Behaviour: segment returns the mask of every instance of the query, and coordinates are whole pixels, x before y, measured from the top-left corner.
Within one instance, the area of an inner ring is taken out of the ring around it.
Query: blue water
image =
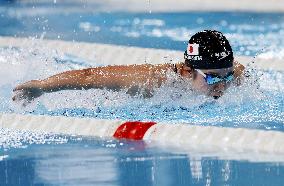
[[[283,158],[276,157],[272,154],[252,153],[236,155],[227,153],[215,154],[160,146],[153,143],[106,139],[82,138],[78,136],[62,136],[0,129],[0,185],[159,185],[283,185],[284,181]],[[12,88],[18,83],[32,79],[43,78],[62,71],[101,65],[94,61],[83,61],[79,56],[61,55],[39,43],[34,43],[31,38],[30,45],[25,48],[12,48],[8,46],[0,49],[0,113],[21,113],[83,117],[110,119],[164,121],[174,123],[190,123],[196,125],[210,125],[226,127],[240,127],[284,131],[284,73],[275,71],[260,71],[252,72],[252,76],[242,87],[233,87],[221,98],[217,100],[194,94],[186,83],[181,82],[175,86],[165,85],[150,99],[144,99],[138,96],[134,97],[125,94],[126,90],[115,92],[105,90],[65,91],[44,95],[25,107],[11,102]],[[254,56],[258,53],[266,58],[270,56],[280,59],[284,58],[284,13],[216,12],[148,13],[99,12],[99,7],[94,7],[94,11],[81,11],[81,8],[71,2],[54,4],[49,2],[27,3],[16,1],[12,3],[5,3],[0,6],[0,36],[31,37],[105,43],[133,46],[184,50],[186,42],[193,33],[207,28],[220,30],[228,37],[236,55]]]
[[[283,29],[284,13],[262,13],[240,12],[192,12],[170,13],[149,13],[105,12],[95,11],[100,8],[93,5],[94,10],[87,9],[88,5],[67,3],[57,4],[43,2],[41,3],[16,3],[9,6],[0,6],[1,21],[0,24],[1,28],[6,28],[0,30],[0,35],[7,36],[28,37],[26,36],[39,37],[44,36],[44,38],[104,43],[133,46],[181,50],[185,50],[185,44],[193,33],[206,29],[215,29],[224,33],[228,38],[234,50],[235,54],[253,56],[260,52],[269,51],[279,55],[279,50],[283,59],[284,41],[284,34]],[[70,8],[73,12],[67,12]]]
[[[123,185],[183,185],[283,185],[284,168],[282,164],[276,163],[250,162],[245,161],[221,160],[214,158],[202,157],[184,153],[175,153],[168,150],[154,147],[149,147],[142,141],[138,142],[110,140],[106,141],[91,139],[71,139],[67,144],[53,145],[30,145],[26,148],[22,149],[13,149],[4,153],[10,156],[0,162],[0,178],[2,185]]]

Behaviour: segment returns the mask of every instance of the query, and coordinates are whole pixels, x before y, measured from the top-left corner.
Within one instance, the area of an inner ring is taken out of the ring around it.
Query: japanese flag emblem
[[[199,44],[188,44],[187,50],[187,54],[190,55],[199,55]]]

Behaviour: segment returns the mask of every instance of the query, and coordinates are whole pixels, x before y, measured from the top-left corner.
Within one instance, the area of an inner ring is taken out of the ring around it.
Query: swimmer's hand
[[[22,105],[26,105],[26,104],[31,102],[32,101],[36,98],[40,96],[44,93],[41,83],[41,81],[37,80],[33,80],[25,83],[21,84],[17,86],[13,89],[14,95],[12,98],[13,101],[19,101],[24,100],[24,104]]]

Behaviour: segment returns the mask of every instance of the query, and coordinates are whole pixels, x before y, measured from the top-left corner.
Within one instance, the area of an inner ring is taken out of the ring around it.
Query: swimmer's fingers
[[[30,91],[24,90],[16,91],[14,96],[12,98],[13,101],[19,101],[23,100],[28,103],[29,103],[35,99],[36,98],[42,95],[42,92],[40,90],[36,90],[35,89],[31,90],[28,90]]]
[[[13,91],[15,94],[12,98],[13,101],[17,101],[24,100],[28,102],[30,102],[36,98],[42,95],[43,94],[43,90],[42,90],[40,81],[36,80],[32,80],[32,81],[27,82],[19,85],[14,88]]]
[[[14,96],[12,98],[13,101],[20,101],[28,98],[28,93],[26,91],[20,90],[18,91],[16,91]]]
[[[33,99],[31,99],[31,98],[27,92],[22,91],[18,91],[17,90],[16,95],[14,95],[12,99],[14,99],[12,100],[18,103],[24,107],[25,107],[30,103],[31,103]]]
[[[29,84],[31,83],[28,82],[26,83],[24,83],[17,86],[13,89],[14,93],[16,91],[24,90],[30,87]]]
[[[19,85],[14,88],[13,91],[23,90],[27,90],[36,88],[40,89],[40,81],[36,80],[31,80],[33,81],[29,81],[25,83]]]
[[[12,98],[13,101],[17,101],[18,99],[17,95],[14,95]]]

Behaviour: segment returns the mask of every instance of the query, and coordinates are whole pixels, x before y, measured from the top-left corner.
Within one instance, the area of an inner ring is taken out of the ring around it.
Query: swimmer
[[[192,89],[199,93],[212,97],[216,99],[223,95],[227,89],[233,84],[240,85],[243,78],[244,66],[234,60],[232,49],[228,41],[222,33],[214,30],[204,30],[193,35],[190,39],[186,50],[184,54],[184,62],[173,64],[165,64],[153,65],[149,64],[137,65],[109,66],[68,71],[58,74],[52,76],[42,80],[32,80],[17,86],[13,90],[15,94],[12,99],[15,101],[24,100],[29,102],[43,94],[62,90],[73,89],[78,90],[94,88],[104,88],[114,90],[127,89],[129,94],[136,94],[140,90],[144,90],[144,95],[149,96],[152,94],[154,88],[160,87],[167,79],[167,74],[170,70],[181,78],[187,81],[191,81]]]

